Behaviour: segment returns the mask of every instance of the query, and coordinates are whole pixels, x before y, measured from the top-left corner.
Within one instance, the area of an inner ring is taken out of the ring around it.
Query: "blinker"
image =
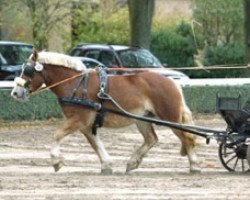
[[[35,74],[35,70],[33,66],[31,64],[27,63],[24,68],[23,73],[24,75],[30,78],[33,78]]]

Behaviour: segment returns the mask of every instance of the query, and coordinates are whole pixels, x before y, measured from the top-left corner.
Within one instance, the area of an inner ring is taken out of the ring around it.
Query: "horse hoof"
[[[112,169],[110,168],[105,168],[107,169],[102,169],[101,172],[102,175],[112,175]]]
[[[135,163],[129,163],[127,164],[126,173],[127,173],[133,170],[138,168],[138,165]]]
[[[195,169],[190,169],[190,173],[193,174],[201,174],[201,169],[199,168],[193,168]]]
[[[61,168],[62,168],[64,164],[62,162],[58,162],[60,163],[57,163],[53,165],[55,173],[56,171],[57,173],[60,169]]]

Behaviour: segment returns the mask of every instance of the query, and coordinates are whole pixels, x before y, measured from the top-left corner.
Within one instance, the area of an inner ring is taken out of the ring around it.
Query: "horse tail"
[[[181,122],[183,124],[187,124],[191,125],[195,124],[193,122],[192,114],[190,110],[186,104],[184,99],[184,97],[182,101],[183,103],[181,117],[182,117]],[[189,145],[190,146],[195,147],[196,145],[196,135],[186,132],[182,132],[187,136],[185,138],[189,141],[187,141]],[[180,153],[182,156],[186,156],[187,155],[187,151],[184,145],[182,145]]]

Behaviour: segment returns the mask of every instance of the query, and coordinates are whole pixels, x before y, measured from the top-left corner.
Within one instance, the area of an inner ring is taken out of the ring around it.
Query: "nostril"
[[[13,96],[17,96],[17,92],[13,92],[12,95]]]

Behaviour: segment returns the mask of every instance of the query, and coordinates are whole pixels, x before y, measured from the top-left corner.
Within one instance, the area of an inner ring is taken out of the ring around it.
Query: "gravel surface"
[[[143,161],[139,169],[133,171],[127,174],[125,172],[127,162],[134,149],[138,147],[142,142],[142,137],[134,126],[116,130],[108,129],[100,129],[99,133],[108,151],[113,159],[113,175],[100,175],[100,164],[96,155],[82,134],[78,133],[67,137],[63,142],[61,148],[65,158],[66,165],[58,173],[54,173],[51,166],[49,153],[52,142],[53,133],[62,122],[57,120],[52,120],[48,121],[42,121],[15,123],[0,122],[0,200],[51,200],[116,199],[116,200],[153,199],[157,200],[164,199],[171,199],[175,200],[182,199],[250,199],[250,192],[249,188],[250,182],[249,174],[237,173],[230,173],[222,167],[218,157],[218,143],[214,140],[207,146],[203,138],[199,138],[199,145],[197,149],[198,154],[202,162],[202,174],[190,174],[187,158],[179,155],[180,142],[172,133],[170,129],[163,127],[156,127],[159,140],[158,144],[150,151]],[[217,116],[211,116],[207,117],[199,116],[195,122],[198,125],[221,129],[225,129],[225,123]]]

